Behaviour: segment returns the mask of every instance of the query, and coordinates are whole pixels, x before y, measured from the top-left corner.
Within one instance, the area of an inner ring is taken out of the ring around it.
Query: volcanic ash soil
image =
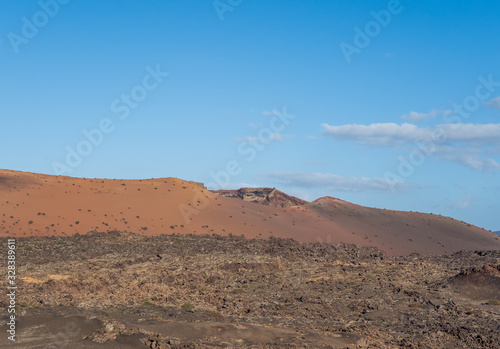
[[[237,236],[199,235],[168,235],[144,236],[115,231],[65,237],[33,237],[17,239],[17,342],[7,342],[6,325],[1,328],[0,347],[25,348],[63,347],[68,348],[337,348],[500,348],[500,251],[459,252],[451,255],[390,257],[375,248],[343,244],[302,243],[289,239],[247,239]],[[7,312],[4,308],[2,322],[7,323]],[[0,306],[8,307],[5,295]]]

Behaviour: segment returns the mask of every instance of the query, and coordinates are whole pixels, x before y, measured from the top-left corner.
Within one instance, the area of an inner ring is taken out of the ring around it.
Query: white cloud
[[[421,128],[415,125],[407,123],[400,124],[390,123],[375,123],[377,124],[363,125],[352,124],[337,126],[333,126],[326,124],[322,124],[324,135],[332,138],[353,140],[362,143],[366,143],[374,145],[392,146],[404,143],[408,143],[432,140],[438,134],[443,134],[445,141],[458,142],[467,142],[495,144],[500,144],[500,124],[469,124],[461,123],[457,124],[447,123],[438,125],[433,128]]]
[[[498,170],[500,169],[500,164],[495,161],[495,160],[490,158],[482,159],[481,158],[468,155],[457,154],[457,155],[453,160],[463,165],[472,169],[481,171],[486,172]]]
[[[393,123],[380,123],[367,125],[350,125],[334,126],[323,124],[323,134],[331,138],[352,140],[362,144],[391,147],[402,146],[425,149],[424,154],[431,156],[436,156],[444,160],[458,163],[469,168],[485,172],[500,170],[500,164],[492,158],[488,158],[488,154],[493,155],[498,155],[500,148],[500,124],[486,124],[446,123],[437,125],[431,128],[423,128],[412,124],[404,123],[400,125]]]
[[[486,103],[486,107],[494,109],[500,109],[500,96],[493,99]]]
[[[452,114],[454,112],[451,110],[438,110],[434,109],[428,113],[420,113],[413,111],[407,114],[400,116],[404,119],[410,121],[416,122],[420,122],[437,117],[437,116],[442,115],[444,116]]]
[[[435,127],[443,133],[448,141],[463,142],[469,142],[487,144],[500,144],[500,124],[473,124],[457,123],[459,124],[446,123]]]
[[[392,123],[376,123],[368,125],[348,124],[349,125],[334,126],[324,123],[322,125],[324,135],[332,138],[353,140],[364,143],[379,145],[394,145],[408,142],[423,141],[432,137],[432,130],[421,128],[415,125],[407,123],[400,124]]]
[[[454,162],[471,169],[486,172],[500,170],[500,165],[493,159],[486,157],[489,153],[491,156],[491,151],[487,151],[482,149],[469,146],[463,146],[441,145],[433,144],[430,146],[421,148],[423,155],[438,157],[436,158],[450,162]]]
[[[406,189],[407,185],[402,182],[393,183],[389,184],[386,178],[347,177],[326,173],[291,172],[283,171],[285,172],[273,172],[261,176],[263,180],[271,180],[286,186],[306,188],[319,187],[338,191],[355,192],[371,190],[380,191],[389,191],[395,189],[400,191]]]

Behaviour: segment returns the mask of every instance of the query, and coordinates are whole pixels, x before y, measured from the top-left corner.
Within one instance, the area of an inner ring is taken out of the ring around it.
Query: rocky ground
[[[33,237],[17,239],[17,339],[14,344],[7,340],[6,325],[1,328],[0,347],[25,348],[361,348],[500,348],[500,251],[459,252],[451,255],[388,257],[381,251],[367,247],[314,243],[302,244],[290,239],[247,239],[238,236],[182,235],[143,236],[124,232],[92,233],[67,237]],[[7,322],[7,298],[2,299],[2,325]],[[6,265],[6,247],[1,262]],[[7,247],[7,240],[3,237],[2,245]]]
[[[307,204],[307,201],[288,195],[274,188],[241,188],[236,190],[213,190],[211,191],[223,196],[240,199],[244,201],[248,201],[257,203],[268,206],[281,207],[281,208],[288,207],[299,206]],[[206,187],[202,186],[205,190]]]

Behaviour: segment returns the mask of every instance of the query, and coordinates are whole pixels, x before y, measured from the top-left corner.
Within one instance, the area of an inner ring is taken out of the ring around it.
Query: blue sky
[[[129,178],[173,177],[202,182],[214,187],[271,186],[309,200],[328,195],[363,205],[384,208],[428,212],[450,216],[493,230],[499,230],[500,158],[500,47],[498,43],[500,3],[460,1],[276,1],[262,0],[92,1],[64,0],[21,1],[7,0],[0,2],[0,115],[2,123],[0,142],[0,168],[81,177]]]

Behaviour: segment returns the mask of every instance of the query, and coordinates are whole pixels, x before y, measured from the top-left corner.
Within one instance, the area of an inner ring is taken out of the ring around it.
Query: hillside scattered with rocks
[[[274,188],[258,187],[260,188],[242,188],[235,190],[215,190],[213,192],[226,197],[237,198],[249,202],[253,202],[268,206],[281,207],[283,208],[287,207],[305,205],[307,201],[288,195]]]
[[[176,178],[160,178],[137,180],[82,178],[48,175],[6,170],[0,170],[0,237],[61,236],[84,234],[90,231],[129,231],[147,236],[162,234],[194,234],[243,235],[248,238],[292,238],[301,242],[349,243],[377,248],[392,256],[415,253],[429,253],[437,255],[465,250],[500,249],[500,236],[468,223],[439,215],[366,207],[328,196],[309,202],[288,195],[273,188],[247,188],[231,191],[213,192],[208,190],[200,183],[187,181]]]

